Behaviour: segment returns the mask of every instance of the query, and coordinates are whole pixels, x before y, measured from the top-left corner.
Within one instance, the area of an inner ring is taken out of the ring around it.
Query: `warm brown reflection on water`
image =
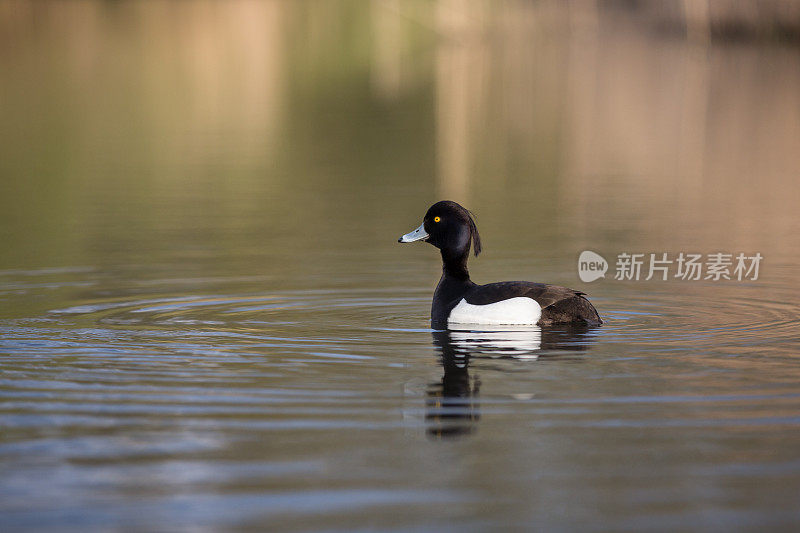
[[[724,529],[797,526],[800,473],[797,267],[800,256],[800,53],[797,47],[771,43],[717,41],[695,27],[690,38],[656,29],[650,17],[575,4],[387,2],[6,2],[0,5],[0,280],[0,525],[2,529],[216,528],[331,529],[461,529],[465,526],[559,529]],[[428,245],[397,246],[396,237],[416,225],[429,204],[444,196],[463,202],[476,213],[486,252],[470,264],[475,280],[529,279],[573,286],[589,293],[608,322],[598,330],[431,333],[426,316],[440,264]],[[757,281],[614,281],[613,260],[619,252],[761,253],[765,260]],[[577,280],[576,257],[589,248],[613,262],[607,279],[588,284]]]

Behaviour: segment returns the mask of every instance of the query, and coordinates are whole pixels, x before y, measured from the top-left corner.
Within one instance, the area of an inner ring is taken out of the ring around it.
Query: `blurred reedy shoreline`
[[[51,250],[95,249],[104,224],[95,218],[113,215],[119,187],[142,198],[142,210],[125,214],[131,224],[163,231],[164,217],[198,217],[198,210],[225,218],[241,211],[263,211],[269,226],[294,217],[288,202],[267,206],[272,197],[299,198],[304,190],[326,190],[329,200],[318,199],[320,213],[336,208],[337,183],[360,180],[387,196],[414,195],[421,202],[447,197],[480,209],[488,221],[528,217],[554,241],[568,237],[594,245],[614,240],[613,214],[626,213],[647,245],[659,250],[674,244],[676,224],[696,228],[682,237],[682,246],[712,241],[723,248],[774,249],[773,255],[800,244],[795,206],[800,199],[800,64],[797,43],[800,2],[634,2],[480,2],[462,1],[287,2],[271,1],[26,2],[0,2],[0,61],[4,70],[0,164],[3,186],[15,189],[0,202],[0,222],[25,220],[30,207],[11,200],[22,196],[50,215],[9,236],[15,256],[40,255],[29,243],[49,241]],[[215,204],[198,207],[191,198],[164,192],[182,189],[193,191],[214,190]],[[87,198],[103,209],[90,213],[75,207]],[[370,205],[350,196],[341,200],[368,211]],[[608,192],[600,198],[590,194],[598,185]],[[659,198],[657,210],[642,198]],[[347,149],[362,146],[363,156]]]

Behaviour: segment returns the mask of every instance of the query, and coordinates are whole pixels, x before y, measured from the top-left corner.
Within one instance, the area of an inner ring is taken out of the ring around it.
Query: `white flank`
[[[448,318],[448,325],[457,324],[521,325],[535,325],[541,317],[541,307],[533,298],[523,297],[516,297],[485,305],[474,305],[467,303],[465,299],[461,300],[451,312]]]

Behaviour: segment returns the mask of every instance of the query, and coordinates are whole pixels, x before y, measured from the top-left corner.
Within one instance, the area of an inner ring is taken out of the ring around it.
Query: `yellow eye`
[[[438,223],[439,221],[440,223],[441,219],[439,216],[435,216],[437,217],[434,217],[434,222]]]

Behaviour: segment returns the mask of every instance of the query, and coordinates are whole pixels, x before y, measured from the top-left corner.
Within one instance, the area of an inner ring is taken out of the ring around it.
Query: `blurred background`
[[[226,256],[275,243],[262,235],[292,233],[304,246],[325,246],[344,235],[373,249],[393,244],[391,237],[416,223],[430,203],[446,197],[463,203],[479,215],[489,248],[507,238],[525,246],[544,246],[567,237],[595,247],[611,246],[621,233],[636,232],[652,251],[671,251],[713,242],[715,247],[768,250],[772,257],[798,245],[800,149],[800,2],[668,1],[483,2],[479,1],[233,2],[43,2],[5,1],[0,4],[0,121],[0,217],[4,268],[128,262],[143,253],[192,254],[211,249]]]
[[[357,530],[615,530],[798,530],[800,366],[797,357],[800,291],[800,1],[669,0],[491,1],[486,0],[262,1],[32,1],[0,0],[0,470],[0,530]],[[430,245],[398,245],[397,237],[417,227],[430,203],[455,199],[476,213],[485,252],[469,264],[475,282],[525,278],[587,291],[607,323],[587,333],[524,331],[517,338],[456,336],[428,330],[430,298],[442,265]],[[764,257],[758,281],[614,281],[614,258],[620,253],[759,253]],[[607,279],[584,285],[577,277],[577,255],[589,248],[612,263]]]

